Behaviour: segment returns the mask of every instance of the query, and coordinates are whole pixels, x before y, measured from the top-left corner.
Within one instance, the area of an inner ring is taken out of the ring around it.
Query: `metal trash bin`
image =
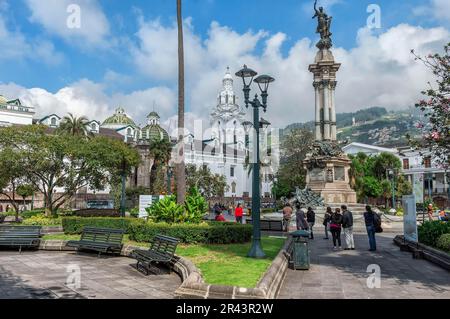
[[[295,232],[291,233],[293,240],[293,246],[291,256],[291,262],[293,269],[298,270],[310,270],[310,263],[309,248],[308,241],[310,234],[308,231],[300,230]]]

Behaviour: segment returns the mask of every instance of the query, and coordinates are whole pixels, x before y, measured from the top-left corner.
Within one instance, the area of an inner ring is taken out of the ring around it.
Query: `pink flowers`
[[[434,131],[434,132],[431,133],[431,137],[435,140],[439,140],[440,138],[440,136],[439,132]]]
[[[424,127],[424,124],[420,122],[419,121],[416,125],[416,128],[420,129]]]

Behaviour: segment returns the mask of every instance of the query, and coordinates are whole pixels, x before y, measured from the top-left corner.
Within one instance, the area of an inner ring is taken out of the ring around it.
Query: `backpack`
[[[381,217],[376,213],[374,213],[374,222],[375,232],[377,233],[381,233],[383,232],[383,228],[381,226]]]

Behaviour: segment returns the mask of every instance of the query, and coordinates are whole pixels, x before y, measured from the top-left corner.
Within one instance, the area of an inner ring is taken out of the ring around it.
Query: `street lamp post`
[[[167,194],[170,195],[172,194],[171,181],[173,174],[173,168],[169,166],[167,170],[167,185],[168,191],[167,189]]]
[[[392,181],[391,185],[392,187],[392,208],[394,209],[396,208],[395,201],[395,170],[393,169],[391,170],[389,170],[389,175]]]
[[[243,69],[237,72],[235,76],[242,78],[244,87],[243,89],[246,108],[248,108],[250,104],[253,108],[253,115],[254,141],[254,158],[251,165],[253,166],[252,173],[252,209],[253,235],[252,246],[248,254],[248,257],[257,258],[265,258],[266,256],[261,246],[260,213],[261,190],[260,189],[260,155],[259,134],[261,126],[266,124],[259,120],[259,108],[263,108],[264,112],[266,112],[267,106],[268,90],[269,84],[273,82],[275,79],[267,75],[261,75],[254,80],[259,86],[261,93],[261,102],[256,94],[254,100],[250,100],[250,87],[257,73],[244,65]],[[249,129],[251,123],[247,122],[242,123],[246,129]]]
[[[126,166],[125,159],[124,159],[122,164],[121,185],[121,192],[120,209],[120,213],[121,217],[125,217],[125,213],[126,197]]]

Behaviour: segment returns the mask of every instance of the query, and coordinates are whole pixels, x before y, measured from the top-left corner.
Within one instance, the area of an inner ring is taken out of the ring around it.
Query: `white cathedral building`
[[[210,128],[203,132],[201,137],[190,134],[185,137],[185,164],[193,164],[199,167],[207,165],[212,173],[225,176],[229,188],[224,197],[235,198],[247,198],[252,196],[252,174],[248,163],[253,154],[249,151],[253,149],[251,132],[245,132],[242,122],[247,121],[244,109],[237,104],[238,99],[233,88],[233,78],[228,69],[223,79],[223,86],[217,98],[217,104],[210,113]],[[139,145],[150,140],[170,139],[169,133],[160,125],[159,115],[153,111],[147,116],[146,123],[140,126],[127,114],[124,108],[118,107],[113,115],[102,121],[92,120],[87,124],[90,132],[115,138],[122,139],[127,143]],[[19,100],[9,100],[0,95],[0,126],[42,124],[54,129],[58,128],[62,119],[59,114],[51,114],[39,119],[33,119],[35,112],[34,108],[23,106]],[[261,196],[270,198],[272,185],[278,161],[278,146],[273,134],[268,130],[262,130],[260,134],[261,154],[261,162],[265,164],[261,168]],[[137,184],[147,186],[148,181],[138,181]],[[144,176],[143,172],[137,172],[136,176]],[[203,138],[205,133],[210,133],[207,139]],[[276,146],[266,147],[270,143]],[[142,169],[146,169],[144,164]]]

